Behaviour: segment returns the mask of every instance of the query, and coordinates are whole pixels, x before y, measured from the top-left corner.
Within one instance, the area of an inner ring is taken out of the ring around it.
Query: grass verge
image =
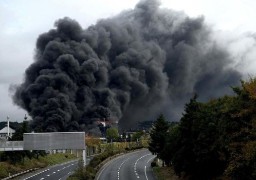
[[[53,165],[64,162],[69,161],[76,158],[76,156],[71,154],[67,154],[65,153],[63,154],[60,153],[56,154],[50,154],[42,157],[41,155],[38,159],[32,158],[33,159],[25,158],[23,162],[12,164],[8,162],[0,162],[0,179],[4,178],[9,176],[9,174],[12,175],[29,169],[38,168],[42,168],[48,166]]]
[[[158,180],[182,180],[177,176],[176,176],[173,169],[171,168],[173,167],[153,167],[153,171],[157,179]]]

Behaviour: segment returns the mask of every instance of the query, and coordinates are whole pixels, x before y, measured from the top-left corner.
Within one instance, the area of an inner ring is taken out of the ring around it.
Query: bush
[[[151,167],[157,167],[158,165],[156,161],[157,161],[156,157],[151,163]]]
[[[0,163],[0,177],[1,179],[8,176],[7,166],[6,166],[2,163]]]

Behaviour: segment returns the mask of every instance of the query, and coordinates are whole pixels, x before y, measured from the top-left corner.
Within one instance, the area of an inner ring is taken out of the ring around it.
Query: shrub
[[[157,167],[158,166],[156,161],[156,157],[151,163],[151,167]]]

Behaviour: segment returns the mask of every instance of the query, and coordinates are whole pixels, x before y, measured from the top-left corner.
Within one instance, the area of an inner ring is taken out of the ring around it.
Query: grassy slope
[[[183,180],[181,179],[177,176],[175,174],[172,168],[170,167],[154,167],[153,170],[155,175],[158,180]]]
[[[34,168],[41,168],[45,167],[49,165],[52,165],[68,161],[76,158],[75,155],[67,154],[63,154],[57,153],[59,154],[55,154],[44,156],[45,157],[40,157],[37,159],[29,159],[25,158],[24,162],[15,164],[16,165],[11,164],[7,162],[0,162],[0,178],[2,178],[6,177],[10,174],[15,174],[23,171],[26,170]]]

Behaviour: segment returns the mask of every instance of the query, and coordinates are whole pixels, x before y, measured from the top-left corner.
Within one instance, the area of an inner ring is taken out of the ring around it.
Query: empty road
[[[78,166],[78,160],[74,160],[74,161],[69,162],[56,165],[46,168],[41,169],[34,172],[29,173],[18,177],[14,178],[14,180],[53,180],[66,180],[75,170]],[[86,158],[87,164],[88,164],[92,157],[88,157]]]
[[[126,154],[118,157],[110,161],[103,166],[99,172],[97,178],[96,176],[96,180],[134,180],[138,179],[143,180],[155,180],[152,170],[150,165],[153,160],[155,156],[152,155],[148,150],[144,149],[142,150]]]

